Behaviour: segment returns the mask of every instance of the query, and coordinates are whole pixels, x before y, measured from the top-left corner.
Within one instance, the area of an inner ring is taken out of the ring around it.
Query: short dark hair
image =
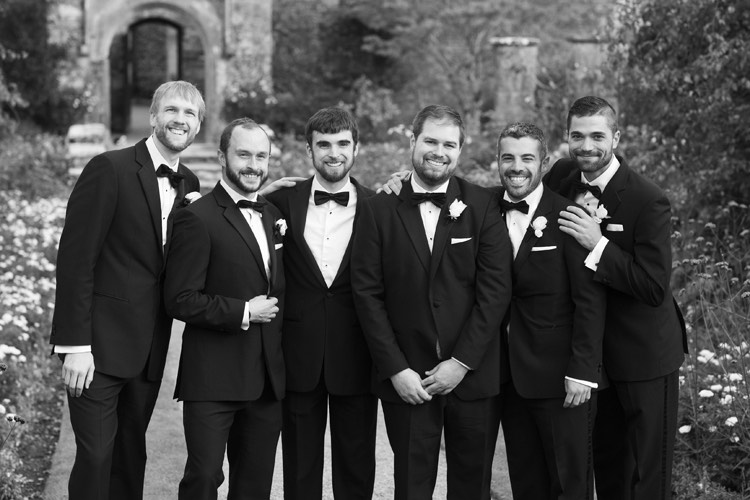
[[[220,139],[219,148],[222,153],[226,154],[229,146],[233,130],[238,127],[243,128],[248,130],[259,129],[268,137],[266,131],[256,122],[250,118],[244,117],[233,120],[227,125],[222,132]],[[270,151],[270,137],[269,139],[269,153]]]
[[[162,99],[168,94],[175,94],[197,105],[199,122],[202,122],[205,116],[206,106],[203,98],[200,92],[192,83],[184,81],[169,81],[160,85],[155,91],[153,95],[149,111],[151,115],[157,114]]]
[[[598,115],[602,115],[606,117],[613,134],[618,131],[617,114],[615,110],[605,99],[594,96],[586,96],[580,98],[574,102],[569,111],[567,118],[567,127],[569,132],[573,117],[584,117]]]
[[[465,127],[462,119],[459,113],[451,107],[443,105],[428,105],[417,113],[412,123],[412,132],[415,139],[421,134],[424,124],[427,119],[440,120],[446,119],[458,127],[460,133],[459,142],[459,146],[463,145],[465,137]]]
[[[357,122],[351,113],[345,109],[338,107],[328,107],[319,110],[310,117],[305,126],[305,136],[307,144],[312,146],[312,136],[314,131],[325,134],[332,134],[344,131],[351,131],[354,145],[358,144],[358,126]]]
[[[525,122],[516,122],[505,127],[499,134],[497,142],[497,155],[500,156],[500,141],[504,138],[509,138],[520,139],[524,137],[529,137],[539,142],[540,161],[547,157],[548,150],[547,141],[544,133],[540,128],[533,124]]]

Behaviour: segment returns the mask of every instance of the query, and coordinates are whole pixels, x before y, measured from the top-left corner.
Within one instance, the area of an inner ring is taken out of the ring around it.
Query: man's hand
[[[453,359],[449,359],[441,362],[432,369],[426,372],[427,377],[422,380],[422,386],[430,395],[445,395],[451,392],[463,379],[469,370]]]
[[[408,179],[412,171],[406,170],[398,172],[391,175],[387,182],[377,190],[378,193],[382,191],[388,194],[392,194],[399,195],[402,187],[402,183]]]
[[[422,381],[418,373],[411,369],[407,368],[396,374],[390,377],[392,383],[399,396],[406,402],[414,405],[421,404],[432,399],[432,396],[422,388]]]
[[[564,408],[573,408],[585,403],[591,398],[591,387],[565,378],[565,384],[566,396],[564,402]]]
[[[571,236],[582,246],[589,251],[592,251],[602,236],[600,225],[582,208],[575,206],[568,206],[566,211],[561,211],[558,221],[561,231]]]
[[[82,353],[71,353],[65,354],[62,370],[62,377],[66,388],[70,396],[75,397],[80,397],[84,389],[88,389],[94,377],[94,373],[95,369],[93,355],[90,351]]]
[[[301,182],[307,179],[303,177],[283,177],[271,183],[258,192],[263,196],[267,196],[267,195],[283,188],[291,187],[295,186],[297,182]]]
[[[274,319],[279,311],[277,306],[278,300],[276,297],[269,297],[262,295],[249,300],[248,305],[250,316],[250,322],[255,323],[267,323]]]

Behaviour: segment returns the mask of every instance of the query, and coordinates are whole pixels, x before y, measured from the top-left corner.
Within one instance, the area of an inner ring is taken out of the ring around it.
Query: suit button
[[[331,292],[327,292],[326,295],[327,298],[332,298],[334,295],[335,294]]]

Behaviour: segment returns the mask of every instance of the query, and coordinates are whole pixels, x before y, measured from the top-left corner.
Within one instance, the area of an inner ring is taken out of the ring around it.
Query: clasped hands
[[[390,377],[392,383],[396,391],[405,402],[415,405],[430,401],[434,395],[445,395],[449,393],[461,382],[469,370],[453,359],[449,359],[441,362],[432,369],[425,372],[426,376],[423,380],[416,371],[408,368]]]

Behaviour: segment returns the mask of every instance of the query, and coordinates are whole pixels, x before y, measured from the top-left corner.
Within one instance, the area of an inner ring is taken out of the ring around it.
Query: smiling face
[[[498,165],[501,181],[512,201],[519,201],[523,199],[536,189],[549,167],[549,157],[541,158],[541,146],[538,140],[531,137],[514,138],[510,137],[505,137],[500,140],[498,147]]]
[[[319,180],[324,186],[326,183],[335,184],[345,179],[352,167],[358,152],[358,146],[354,142],[351,130],[345,130],[334,133],[324,133],[316,131],[312,132],[311,144],[307,144],[307,152],[312,161]]]
[[[238,192],[246,195],[257,191],[266,180],[268,172],[268,165],[270,154],[270,143],[266,134],[259,127],[248,129],[239,126],[233,129],[226,153],[219,150],[218,157],[222,169],[224,181],[231,185]]]
[[[419,136],[411,138],[412,164],[419,180],[427,188],[434,188],[442,184],[449,179],[456,169],[461,150],[459,126],[446,119],[437,120],[429,117],[425,121]]]
[[[594,180],[604,172],[612,159],[613,153],[619,142],[620,131],[613,132],[611,123],[609,118],[601,113],[589,116],[572,116],[569,128],[568,143],[571,158],[577,161],[581,170],[589,181]]]
[[[150,114],[150,124],[154,132],[157,142],[170,153],[176,154],[182,151],[192,143],[200,129],[199,109],[198,105],[178,95],[172,93],[163,96],[156,107],[156,111]]]

